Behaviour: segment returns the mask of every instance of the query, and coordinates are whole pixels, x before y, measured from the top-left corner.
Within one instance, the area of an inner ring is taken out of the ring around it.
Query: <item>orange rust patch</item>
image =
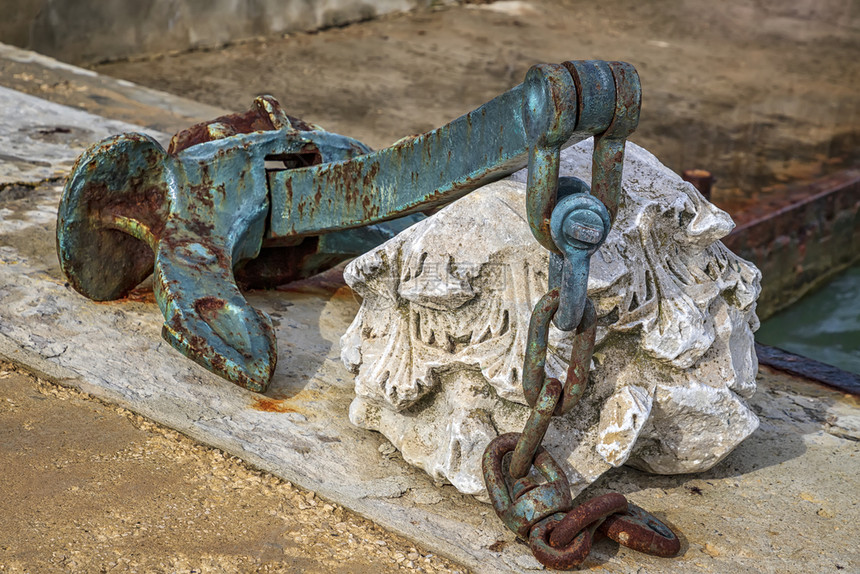
[[[264,397],[254,397],[252,407],[256,410],[264,412],[279,413],[298,413],[298,410],[286,404],[285,400],[272,399]]]
[[[196,300],[194,305],[196,310],[200,313],[203,314],[207,312],[214,312],[224,308],[226,303],[223,299],[212,296],[206,296]]]
[[[283,413],[298,413],[307,416],[313,416],[313,413],[308,411],[303,408],[306,402],[319,399],[324,395],[320,391],[314,390],[303,389],[293,395],[277,397],[257,396],[253,397],[251,408],[262,412]]]
[[[142,303],[148,303],[155,304],[156,302],[152,288],[135,288],[122,298],[110,301],[93,301],[98,304],[109,304],[133,302]]]

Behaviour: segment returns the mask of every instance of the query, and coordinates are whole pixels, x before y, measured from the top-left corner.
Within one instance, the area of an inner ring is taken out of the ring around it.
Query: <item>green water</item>
[[[763,322],[755,337],[758,342],[778,347],[794,353],[836,366],[844,370],[860,374],[860,266],[854,266],[822,288],[807,296],[790,308]]]

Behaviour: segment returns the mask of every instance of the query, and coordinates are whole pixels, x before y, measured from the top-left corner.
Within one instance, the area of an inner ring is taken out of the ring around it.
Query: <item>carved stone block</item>
[[[543,445],[565,468],[575,495],[611,467],[628,464],[647,471],[666,474],[695,472],[710,469],[758,427],[758,419],[743,401],[754,393],[757,366],[752,333],[759,326],[755,311],[761,275],[753,265],[729,252],[720,241],[733,227],[732,219],[642,148],[628,142],[624,170],[622,203],[608,239],[592,259],[588,290],[597,310],[599,327],[588,388],[582,401],[569,414],[554,419]],[[349,416],[356,425],[381,432],[401,451],[405,460],[465,493],[483,494],[480,460],[485,446],[498,434],[521,430],[529,412],[520,385],[529,318],[534,304],[547,290],[548,254],[531,235],[525,213],[525,173],[521,171],[508,180],[489,185],[457,201],[348,265],[345,280],[363,300],[357,316],[342,340],[342,360],[356,376],[356,394]],[[551,328],[547,373],[564,381],[570,349],[570,334]],[[590,181],[591,141],[564,150],[561,173]]]

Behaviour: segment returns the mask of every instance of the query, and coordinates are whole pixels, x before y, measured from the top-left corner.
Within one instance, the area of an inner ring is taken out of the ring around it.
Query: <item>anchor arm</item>
[[[192,146],[173,161],[174,180],[182,180],[187,184],[182,193],[175,193],[160,239],[155,246],[154,287],[156,298],[165,320],[161,334],[174,348],[211,371],[248,389],[260,392],[265,391],[274,371],[277,360],[276,340],[270,317],[249,305],[237,286],[233,273],[234,264],[256,257],[259,253],[269,206],[265,185],[265,156],[283,151],[278,132],[263,132],[260,136],[246,135],[247,146],[225,146],[213,157],[199,157]],[[230,169],[243,164],[245,169]]]

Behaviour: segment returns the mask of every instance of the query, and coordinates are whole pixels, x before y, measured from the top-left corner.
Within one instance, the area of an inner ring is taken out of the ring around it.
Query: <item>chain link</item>
[[[590,251],[586,257],[574,253],[577,265],[570,270],[570,261],[565,257],[566,275],[574,279],[551,289],[536,304],[530,320],[522,380],[524,395],[532,410],[522,432],[501,435],[489,443],[482,460],[484,479],[496,513],[511,530],[528,542],[536,558],[547,567],[564,570],[575,569],[587,558],[596,536],[606,536],[625,546],[645,553],[666,557],[677,555],[681,542],[666,525],[618,493],[610,493],[590,499],[577,507],[573,506],[569,483],[562,469],[541,445],[553,416],[569,412],[579,401],[585,392],[596,335],[596,313],[592,303],[585,294],[588,274],[588,259],[609,232],[607,228],[598,242],[576,248]],[[572,325],[574,333],[567,379],[564,385],[557,379],[547,376],[545,369],[550,325],[559,312],[560,306],[571,305],[582,311],[573,310],[579,323]],[[584,210],[574,211],[569,207],[589,204],[569,195],[564,217],[579,217]],[[571,301],[569,288],[585,301]],[[566,255],[570,246],[558,245]]]

